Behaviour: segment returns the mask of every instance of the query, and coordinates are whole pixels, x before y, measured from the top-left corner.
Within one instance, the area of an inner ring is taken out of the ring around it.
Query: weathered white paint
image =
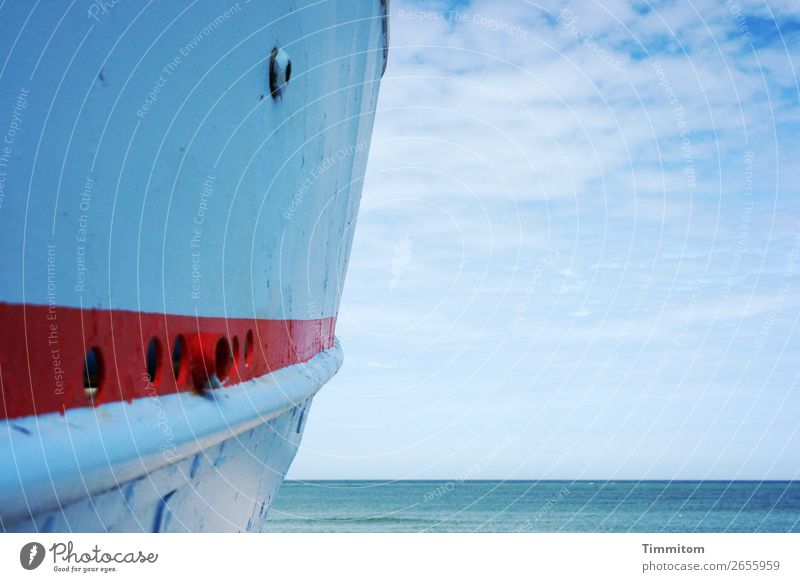
[[[41,6],[13,0],[4,3],[0,25],[0,54],[10,56],[0,75],[0,121],[18,117],[13,137],[2,152],[4,196],[0,210],[0,302],[236,318],[317,319],[336,316],[353,235],[381,75],[385,65],[386,33],[383,2],[205,0],[191,3],[81,3]],[[295,453],[310,398],[338,368],[342,357],[338,347],[303,364],[203,397],[181,394],[0,422],[0,528],[20,530],[257,530]],[[292,56],[292,77],[285,93],[276,100],[269,93],[269,57],[274,46]],[[4,393],[21,387],[4,385]]]
[[[90,16],[86,3],[76,3],[58,23],[68,5],[38,8],[22,28],[32,5],[16,0],[3,5],[0,53],[10,57],[0,77],[0,140],[23,89],[26,104],[6,162],[5,198],[0,209],[0,301],[105,308],[175,314],[283,319],[316,319],[336,315],[359,202],[384,56],[382,2],[204,0],[200,2],[119,3]],[[292,57],[292,79],[281,99],[269,98],[269,59],[274,46]],[[48,244],[54,249],[54,284],[48,296]]]

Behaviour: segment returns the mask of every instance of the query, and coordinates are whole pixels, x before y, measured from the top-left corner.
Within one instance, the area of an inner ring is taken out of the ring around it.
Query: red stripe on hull
[[[217,376],[225,387],[281,368],[309,360],[318,353],[334,345],[335,318],[311,320],[266,320],[184,316],[153,313],[0,303],[0,374],[2,382],[1,418],[14,418],[149,396],[194,391],[207,386],[209,377]],[[98,364],[89,383],[99,386],[93,400],[86,395],[85,357],[91,347],[98,353]],[[173,366],[173,353],[176,340],[180,345],[177,365]],[[148,348],[155,337],[153,346],[148,359]],[[248,335],[254,340],[248,347]],[[147,371],[154,372],[152,380]]]

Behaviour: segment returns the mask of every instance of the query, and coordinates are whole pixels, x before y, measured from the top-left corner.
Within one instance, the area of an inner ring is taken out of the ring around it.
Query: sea
[[[286,481],[272,505],[264,532],[800,532],[800,481]]]

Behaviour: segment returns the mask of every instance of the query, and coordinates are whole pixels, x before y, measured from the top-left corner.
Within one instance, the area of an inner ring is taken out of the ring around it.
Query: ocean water
[[[264,531],[271,532],[800,532],[800,481],[420,481],[286,481],[273,504]]]

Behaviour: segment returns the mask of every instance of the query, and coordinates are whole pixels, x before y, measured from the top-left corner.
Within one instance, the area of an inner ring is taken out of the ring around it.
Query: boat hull
[[[281,485],[298,448],[310,404],[310,400],[266,422],[213,446],[169,464],[112,489],[14,523],[7,531],[54,532],[137,532],[260,531],[270,506]]]
[[[5,469],[0,475],[0,525],[7,531],[147,531],[260,531],[271,504],[297,451],[314,395],[332,378],[342,363],[342,353],[338,343],[307,361],[223,390],[211,390],[205,397],[191,394],[155,395],[128,403],[111,403],[95,409],[76,409],[65,412],[0,422],[0,463]]]
[[[386,0],[348,2],[215,0],[148,4],[100,2],[46,9],[18,0],[4,3],[0,20],[0,53],[9,55],[0,72],[0,112],[9,112],[9,124],[0,128],[0,278],[0,480],[0,528],[7,531],[258,531],[296,452],[312,398],[342,364],[334,332],[364,179],[380,80],[386,65],[388,36]]]

